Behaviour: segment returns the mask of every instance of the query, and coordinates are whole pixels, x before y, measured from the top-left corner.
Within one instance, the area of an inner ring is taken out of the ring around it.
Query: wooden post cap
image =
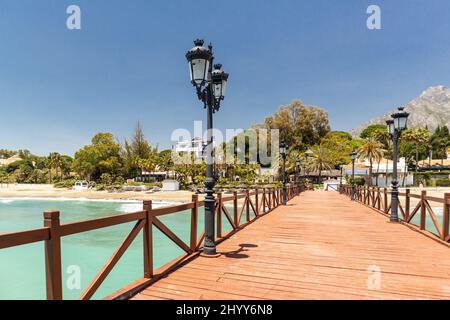
[[[59,219],[60,215],[60,211],[50,210],[46,210],[43,215],[45,219],[50,219],[54,220]]]
[[[444,199],[446,204],[450,204],[450,193],[445,193],[444,195]]]

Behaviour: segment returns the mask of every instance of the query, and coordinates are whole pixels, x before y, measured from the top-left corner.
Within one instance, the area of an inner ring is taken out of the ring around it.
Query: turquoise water
[[[426,230],[436,235],[437,236],[439,236],[439,233],[434,224],[432,219],[427,210],[426,218],[425,222],[426,220],[425,226]],[[441,228],[443,227],[443,208],[437,207],[432,207],[433,210],[436,216],[438,222]],[[420,209],[414,216],[410,223],[418,227],[420,226]],[[403,217],[402,216],[400,212],[399,213],[401,219]],[[412,211],[415,208],[411,208]]]
[[[62,240],[63,299],[77,299],[96,274],[125,237],[131,230],[135,223],[129,223],[65,237]],[[120,213],[140,211],[143,205],[139,202],[125,202],[73,200],[0,199],[0,233],[18,231],[43,227],[43,211],[50,209],[60,210],[61,223],[92,219]],[[0,250],[0,299],[45,299],[45,283],[44,242],[32,244]],[[112,293],[139,278],[143,276],[143,241],[141,232],[97,291],[93,298],[100,299]],[[154,227],[153,227],[154,245],[154,265],[155,269],[185,253]],[[190,220],[190,210],[160,217],[160,220],[182,240],[189,244]],[[81,285],[79,289],[73,286],[73,266],[80,271],[81,279]],[[203,208],[199,208],[199,220],[198,235],[203,229]],[[232,229],[227,220],[223,217],[223,231]],[[154,203],[153,208],[170,205],[169,203]]]

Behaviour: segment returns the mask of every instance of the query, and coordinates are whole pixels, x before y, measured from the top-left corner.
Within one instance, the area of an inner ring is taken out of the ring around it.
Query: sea
[[[74,199],[0,199],[0,233],[7,233],[43,227],[43,211],[52,209],[60,211],[61,224],[71,222],[80,221],[142,210],[142,201],[121,201]],[[77,299],[111,255],[131,230],[135,223],[133,222],[64,237],[61,243],[62,249],[63,299]],[[45,277],[44,242],[30,244],[0,250],[0,300],[19,299],[28,299],[37,300],[46,298]],[[97,291],[92,299],[102,299],[143,276],[143,246],[142,231],[137,237]],[[156,228],[153,228],[154,246],[154,265],[155,269],[185,253]],[[190,209],[176,213],[159,217],[161,221],[181,239],[189,245],[190,229]],[[199,208],[198,235],[203,231],[203,208]],[[173,205],[175,203],[154,201],[152,205],[156,208]],[[224,231],[232,228],[223,218]]]

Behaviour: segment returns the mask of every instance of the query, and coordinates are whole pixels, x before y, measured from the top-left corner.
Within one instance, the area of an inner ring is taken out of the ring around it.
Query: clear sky
[[[145,0],[122,1],[108,0],[0,0],[0,148],[25,148],[42,155],[55,151],[72,154],[99,131],[109,131],[121,140],[130,136],[136,121],[141,119],[147,139],[163,148],[171,146],[170,136],[173,129],[181,128],[193,129],[193,121],[205,119],[205,113],[189,82],[185,52],[193,46],[192,40],[198,37],[214,42],[216,62],[221,62],[230,75],[227,97],[215,119],[218,128],[245,128],[260,122],[279,107],[297,98],[308,104],[317,105],[328,110],[332,129],[349,130],[363,122],[409,101],[431,85],[450,85],[450,2],[446,0],[398,0],[392,1],[336,0],[282,0],[278,1],[248,0],[205,1]],[[67,30],[66,25],[66,9],[71,3],[81,7],[81,30]],[[382,30],[368,30],[366,10],[369,4],[379,5],[382,13]]]

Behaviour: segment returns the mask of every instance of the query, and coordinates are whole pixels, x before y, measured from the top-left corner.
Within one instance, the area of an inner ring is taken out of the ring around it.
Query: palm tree
[[[415,144],[415,170],[417,173],[419,161],[419,150],[421,146],[427,145],[428,142],[430,138],[430,135],[427,129],[421,128],[417,128],[419,129],[408,129],[403,132],[401,136],[402,140],[409,142],[411,142]]]
[[[389,134],[386,130],[379,130],[374,133],[373,138],[379,142],[383,147],[383,156],[388,152],[390,139]],[[376,186],[378,186],[379,170],[380,165],[382,158],[381,156],[377,161],[377,169],[376,182]],[[388,159],[386,162],[386,181],[385,185],[387,185],[387,177],[388,163]]]
[[[139,167],[141,171],[141,176],[143,179],[143,175],[144,171],[148,172],[152,172],[155,170],[156,166],[156,162],[154,157],[153,156],[149,156],[151,157],[144,159],[140,158],[136,160],[137,164]]]
[[[54,152],[49,154],[49,179],[51,184],[52,182],[52,169],[55,169],[55,173],[56,177],[58,174],[58,170],[63,164],[63,160],[61,156],[58,152]]]
[[[369,175],[368,173],[369,178],[368,185],[372,185],[372,170],[373,162],[375,161],[379,161],[383,156],[384,152],[381,143],[376,140],[372,137],[368,139],[367,139],[361,148],[357,151],[358,153],[358,158],[361,159],[368,159],[369,163]]]
[[[321,184],[322,172],[324,170],[331,170],[333,165],[333,161],[331,153],[329,149],[324,147],[320,145],[311,148],[313,155],[309,162],[309,168],[313,171],[318,171],[319,184],[320,182]]]
[[[441,166],[443,166],[443,161],[447,154],[446,152],[448,147],[450,146],[450,135],[449,130],[447,126],[442,126],[444,127],[438,127],[435,132],[430,138],[429,142],[431,146],[441,154]]]
[[[296,168],[296,165],[297,161],[301,161],[302,160],[302,156],[300,151],[298,150],[290,150],[287,156],[286,167],[286,171],[291,172],[295,172]]]

